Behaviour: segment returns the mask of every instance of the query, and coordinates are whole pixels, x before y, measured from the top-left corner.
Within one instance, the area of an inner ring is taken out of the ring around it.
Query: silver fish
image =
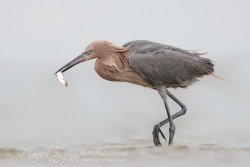
[[[57,77],[61,84],[65,85],[63,86],[68,86],[67,80],[66,79],[61,71],[60,70],[57,74],[56,72]]]

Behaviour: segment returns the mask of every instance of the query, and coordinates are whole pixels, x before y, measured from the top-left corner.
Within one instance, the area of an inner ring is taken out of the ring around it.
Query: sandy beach
[[[55,143],[49,147],[35,147],[27,148],[23,147],[17,148],[0,148],[0,166],[14,166],[18,167],[23,166],[81,166],[85,165],[92,166],[138,166],[139,164],[145,166],[182,166],[184,165],[189,167],[200,166],[208,167],[212,166],[217,167],[231,167],[235,166],[246,167],[250,165],[250,146],[233,144],[227,145],[212,143],[203,144],[185,143],[182,144],[178,143],[170,147],[166,145],[159,147],[152,146],[151,141],[132,141],[127,144],[118,143],[71,146],[65,146],[59,142]]]

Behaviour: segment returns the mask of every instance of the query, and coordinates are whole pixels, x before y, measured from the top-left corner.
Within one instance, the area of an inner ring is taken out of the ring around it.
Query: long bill
[[[62,72],[64,72],[76,65],[84,61],[86,61],[87,58],[85,54],[84,53],[78,56],[74,59],[62,67],[58,70],[57,70],[55,74],[56,74],[61,71]]]

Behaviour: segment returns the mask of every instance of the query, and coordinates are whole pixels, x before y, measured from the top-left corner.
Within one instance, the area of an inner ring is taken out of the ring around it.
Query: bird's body
[[[169,144],[172,144],[175,131],[173,120],[174,119],[186,113],[186,106],[181,102],[166,89],[169,88],[179,88],[177,87],[185,88],[198,80],[196,78],[211,74],[214,72],[213,64],[210,59],[200,57],[201,53],[194,52],[167,45],[166,45],[144,40],[139,40],[128,42],[122,46],[118,46],[108,41],[103,40],[99,40],[91,43],[82,54],[61,68],[56,72],[63,72],[81,62],[96,58],[95,69],[99,76],[110,81],[115,81],[128,82],[139,85],[155,89],[158,91],[162,98],[167,112],[168,118],[158,124],[154,127],[153,136],[154,142],[157,146],[161,144],[159,138],[159,133],[165,138],[160,128],[160,127],[169,122],[170,122],[169,137]],[[171,116],[166,100],[166,96],[168,96],[181,106],[182,110]]]
[[[202,77],[203,75],[207,75],[213,72],[213,65],[209,59],[200,57],[200,53],[196,53],[174,47],[166,45],[155,43],[150,41],[139,40],[126,43],[123,48],[119,47],[107,42],[105,45],[114,45],[110,48],[118,48],[106,56],[98,59],[95,64],[95,69],[99,76],[107,80],[114,81],[122,81],[153,88],[155,84],[160,85],[166,85],[166,87],[171,87],[175,88],[180,87],[184,88],[188,86],[197,81],[197,77]]]

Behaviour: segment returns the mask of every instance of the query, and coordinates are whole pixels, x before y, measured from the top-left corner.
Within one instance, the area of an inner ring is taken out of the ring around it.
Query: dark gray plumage
[[[188,86],[197,81],[197,77],[201,77],[204,75],[208,75],[214,71],[212,63],[210,59],[200,57],[201,53],[197,53],[182,49],[149,41],[141,40],[137,40],[125,44],[124,47],[129,47],[129,49],[133,54],[129,58],[129,63],[135,71],[139,73],[144,79],[154,85],[166,85],[166,87],[174,87],[172,88],[180,87],[184,88]]]

